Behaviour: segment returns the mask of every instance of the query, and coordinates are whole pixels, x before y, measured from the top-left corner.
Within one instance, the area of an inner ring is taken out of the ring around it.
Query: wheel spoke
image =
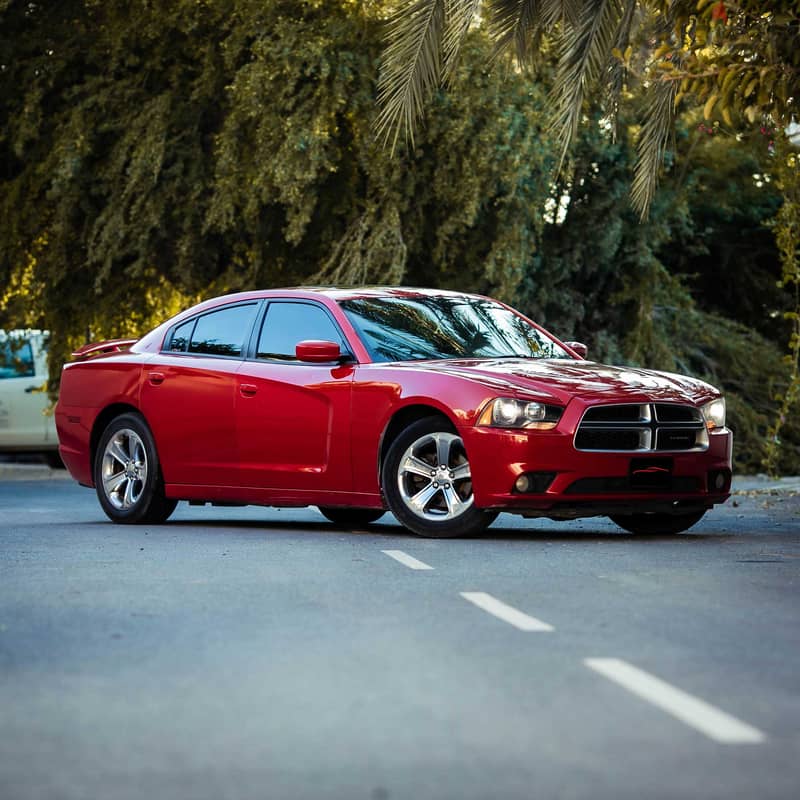
[[[434,487],[433,483],[431,483],[411,497],[409,499],[410,503],[420,515],[424,514],[426,506],[435,495],[440,491],[440,487]]]
[[[146,461],[146,457],[143,444],[138,438],[131,441],[132,461],[138,466],[142,466]]]
[[[460,513],[464,504],[460,497],[451,485],[448,485],[442,490],[447,507],[448,513],[451,516],[455,516]]]
[[[120,439],[121,437],[115,439],[109,443],[106,452],[122,465],[125,466],[130,459],[129,454],[124,451]]]
[[[449,465],[449,461],[451,445],[451,437],[445,434],[438,433],[433,435],[436,443],[438,464],[446,466]]]
[[[466,462],[458,466],[452,468],[452,480],[458,480],[470,478],[471,476],[470,466],[468,462]]]
[[[129,432],[126,432],[126,450],[130,461],[135,461],[135,457],[138,438],[133,434]]]
[[[430,465],[413,455],[409,455],[404,460],[401,466],[402,471],[430,479],[432,470]]]
[[[104,478],[103,481],[104,487],[107,495],[111,495],[115,493],[126,479],[125,472],[120,472]]]
[[[127,481],[125,488],[124,496],[122,501],[123,507],[128,508],[132,506],[135,501],[133,495],[134,483],[134,479],[126,479]]]

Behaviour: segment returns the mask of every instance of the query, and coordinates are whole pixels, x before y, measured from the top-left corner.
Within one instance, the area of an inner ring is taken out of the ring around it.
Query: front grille
[[[600,429],[586,428],[579,431],[576,437],[576,448],[584,450],[631,450],[646,449],[640,447],[641,441],[641,431],[637,429],[610,429],[606,430]]]
[[[708,448],[708,437],[704,418],[700,409],[686,405],[663,403],[621,404],[593,406],[586,410],[576,432],[574,441],[576,449],[586,451],[627,452],[651,452],[702,451]]]
[[[690,428],[677,428],[675,429],[661,429],[656,432],[656,450],[692,450],[697,444],[697,431]]]
[[[658,403],[654,405],[656,418],[660,422],[691,423],[698,422],[703,422],[702,412],[698,409],[690,406],[671,404]]]

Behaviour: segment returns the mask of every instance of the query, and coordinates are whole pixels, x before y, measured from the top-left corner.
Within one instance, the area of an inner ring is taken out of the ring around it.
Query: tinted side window
[[[166,349],[175,352],[186,352],[188,348],[192,333],[196,320],[194,319],[182,324],[175,329],[173,333],[169,344]]]
[[[35,373],[33,354],[30,342],[26,339],[12,338],[0,343],[0,379],[24,377],[32,377]]]
[[[258,358],[271,359],[295,360],[295,348],[298,343],[305,340],[324,340],[338,343],[343,352],[348,349],[336,327],[326,312],[320,307],[305,303],[270,303],[258,342],[257,354]]]
[[[249,304],[225,308],[206,314],[198,318],[190,341],[189,352],[221,356],[241,356],[244,344],[257,310],[257,304]]]

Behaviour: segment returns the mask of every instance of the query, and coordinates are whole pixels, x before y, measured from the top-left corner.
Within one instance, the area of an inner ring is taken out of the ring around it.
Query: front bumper
[[[533,431],[507,430],[485,427],[472,427],[461,432],[470,461],[475,506],[532,516],[564,518],[650,511],[669,513],[686,513],[724,502],[730,495],[732,444],[732,433],[727,429],[710,432],[708,449],[698,452],[589,452],[576,450],[573,443],[574,431]],[[631,479],[632,461],[650,457],[668,463],[669,473],[655,486],[640,483]],[[520,492],[514,487],[517,480],[523,473],[543,477],[533,491]]]

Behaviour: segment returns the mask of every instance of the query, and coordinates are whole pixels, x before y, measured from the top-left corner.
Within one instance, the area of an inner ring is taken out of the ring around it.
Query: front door
[[[353,366],[335,363],[322,365],[298,362],[294,353],[297,343],[304,340],[322,340],[337,342],[344,353],[348,351],[345,340],[329,312],[322,306],[312,302],[290,301],[273,301],[268,306],[257,342],[254,358],[243,362],[238,370],[239,385],[236,397],[236,411],[240,474],[244,486],[295,492],[346,492],[352,489],[350,454],[350,409]]]

